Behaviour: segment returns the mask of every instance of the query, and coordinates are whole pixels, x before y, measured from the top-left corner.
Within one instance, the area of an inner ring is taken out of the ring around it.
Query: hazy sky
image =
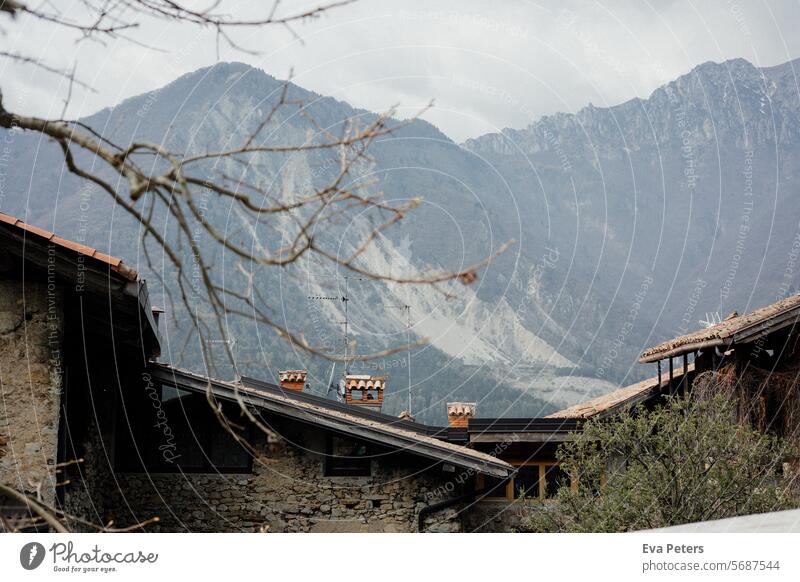
[[[425,117],[457,141],[509,126],[522,128],[546,113],[577,110],[590,102],[597,106],[612,105],[637,96],[646,97],[653,89],[704,62],[742,57],[764,67],[800,57],[800,5],[799,1],[670,1],[534,2],[523,0],[395,1],[363,0],[296,27],[302,44],[283,28],[240,30],[236,42],[260,54],[256,57],[221,46],[219,60],[248,62],[282,79],[293,69],[297,84],[377,112],[397,103],[408,113],[435,99],[435,106]],[[0,24],[5,32],[4,48],[46,60],[50,65],[68,67],[77,62],[78,75],[95,87],[96,93],[75,89],[67,115],[73,117],[84,115],[162,85],[180,75],[217,61],[214,31],[149,21],[130,35],[161,50],[147,50],[129,42],[76,42],[76,35],[22,17],[13,22],[3,15]],[[55,76],[0,60],[0,81],[7,109],[57,117],[61,114],[66,85]],[[264,14],[265,0],[223,2],[231,13],[242,15]],[[293,12],[319,3],[285,1],[281,6],[283,13]],[[78,17],[78,1],[66,0],[55,3]]]

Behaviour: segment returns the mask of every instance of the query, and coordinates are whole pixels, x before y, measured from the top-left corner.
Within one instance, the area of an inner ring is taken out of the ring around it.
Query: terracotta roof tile
[[[640,362],[651,362],[697,349],[703,344],[722,344],[735,335],[740,334],[760,325],[768,328],[773,325],[781,325],[794,323],[800,315],[800,293],[753,311],[744,315],[733,314],[721,322],[711,326],[667,341],[646,350],[640,356]]]
[[[44,238],[50,240],[55,236],[52,232],[40,228],[33,225],[29,225],[23,222],[18,222],[16,226],[28,232],[35,234]]]
[[[51,242],[70,249],[85,255],[89,256],[93,256],[97,251],[91,247],[75,242],[56,236],[51,239]]]
[[[471,417],[475,415],[476,407],[476,403],[454,402],[446,403],[447,412],[448,416],[466,416]]]
[[[303,370],[284,370],[279,372],[279,380],[282,382],[305,382],[307,378],[307,371]]]
[[[659,388],[658,377],[653,377],[619,389],[587,401],[580,403],[547,416],[547,418],[590,418],[614,408],[620,407],[637,400],[637,398],[649,392],[656,392]],[[673,377],[678,378],[683,375],[683,367],[673,370]],[[666,375],[662,375],[662,386],[669,380]],[[694,371],[694,363],[689,363],[688,368],[689,372]]]
[[[119,258],[102,253],[96,250],[92,256],[97,259],[107,263],[113,267],[117,268],[122,264],[122,260]]]
[[[109,266],[111,270],[129,280],[134,281],[138,278],[138,272],[126,266],[120,258],[114,257],[101,252],[91,247],[72,241],[60,237],[51,232],[35,226],[27,224],[15,217],[0,212],[0,222],[17,228],[23,231],[27,234],[31,234],[42,238],[60,247],[88,256]]]
[[[361,375],[346,375],[346,386],[350,389],[371,389],[382,390],[385,388],[386,378],[381,376]]]

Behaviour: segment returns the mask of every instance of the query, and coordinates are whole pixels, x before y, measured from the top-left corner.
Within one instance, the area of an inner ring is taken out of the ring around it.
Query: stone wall
[[[177,474],[111,473],[96,430],[86,447],[83,483],[75,482],[67,492],[67,509],[93,522],[114,520],[116,526],[127,526],[158,516],[159,522],[146,527],[147,531],[182,531],[205,532],[231,531],[304,532],[417,532],[418,514],[424,506],[444,500],[439,493],[448,476],[428,461],[402,453],[375,456],[371,477],[328,477],[324,475],[324,432],[301,424],[295,428],[295,434],[282,430],[283,437],[262,435],[252,441],[268,461],[256,463],[251,474]],[[432,513],[426,520],[426,531],[461,532],[461,507],[455,506]],[[460,495],[461,491],[453,489],[452,496]]]
[[[24,282],[9,280],[1,280],[0,285],[0,481],[31,494],[41,493],[43,499],[51,504],[54,500],[54,470],[57,459],[60,396],[62,379],[61,364],[62,303],[60,290],[42,283]]]
[[[526,531],[526,517],[532,506],[526,506],[521,502],[513,502],[493,500],[483,500],[475,503],[464,512],[463,523],[463,530],[466,532],[497,533],[521,531]]]

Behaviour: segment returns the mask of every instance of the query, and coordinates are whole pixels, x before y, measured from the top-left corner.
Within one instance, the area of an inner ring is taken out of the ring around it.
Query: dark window
[[[552,498],[556,496],[558,489],[571,486],[568,474],[558,465],[551,465],[546,467],[545,474],[545,480],[546,484],[545,491],[545,496],[548,498]]]
[[[124,409],[118,414],[117,431],[116,466],[120,471],[238,473],[252,471],[252,455],[221,423],[208,401],[206,395],[166,385],[147,386],[142,393],[125,395]],[[235,422],[238,417],[238,407],[234,404],[224,403],[223,412],[227,418]],[[245,442],[251,438],[250,430],[236,432]]]
[[[209,439],[210,449],[209,454],[213,465],[217,467],[223,467],[230,472],[249,472],[251,468],[252,456],[244,447],[242,443],[237,441],[227,430],[220,426],[221,430],[215,430],[210,432]]]
[[[363,442],[334,435],[329,435],[327,439],[325,462],[325,476],[371,476],[371,459],[368,445]]]
[[[540,495],[540,469],[539,465],[520,466],[517,473],[514,478],[514,498],[538,498]]]
[[[491,498],[506,498],[506,489],[510,479],[504,479],[493,477],[486,475],[482,475],[482,488],[489,490],[484,496]]]

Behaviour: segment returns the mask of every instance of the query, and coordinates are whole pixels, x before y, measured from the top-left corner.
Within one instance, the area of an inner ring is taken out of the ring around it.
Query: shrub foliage
[[[562,446],[556,454],[564,469],[577,480],[577,487],[561,486],[557,496],[558,503],[547,507],[532,507],[528,525],[535,531],[586,532],[617,532],[661,527],[789,508],[798,505],[791,493],[790,479],[783,475],[784,462],[794,457],[794,448],[788,443],[738,422],[734,405],[721,395],[700,401],[674,396],[667,403],[652,410],[636,408],[624,412],[609,420],[590,420],[575,441]]]

